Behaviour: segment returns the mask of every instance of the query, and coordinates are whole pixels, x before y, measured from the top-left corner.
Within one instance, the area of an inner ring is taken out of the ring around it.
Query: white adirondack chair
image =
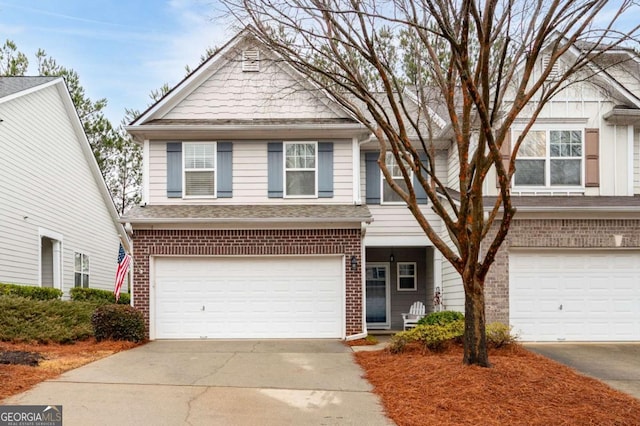
[[[404,330],[407,330],[407,328],[411,328],[416,326],[418,321],[426,315],[426,309],[424,303],[417,301],[412,304],[410,308],[409,313],[402,313]]]

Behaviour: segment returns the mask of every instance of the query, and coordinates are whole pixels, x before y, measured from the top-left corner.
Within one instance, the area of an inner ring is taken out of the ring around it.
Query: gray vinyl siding
[[[321,203],[342,204],[352,204],[354,199],[353,188],[353,182],[352,141],[345,139],[331,140],[333,147],[333,196],[329,198],[269,198],[268,177],[269,173],[268,158],[268,144],[274,140],[231,140],[233,144],[232,163],[232,198],[219,198],[214,201],[218,204],[237,205],[266,204],[308,204],[314,200]],[[167,162],[166,141],[151,140],[149,146],[149,204],[193,204],[202,203],[202,200],[187,200],[180,198],[167,198]],[[319,142],[329,142],[323,138]],[[282,175],[283,170],[280,165]]]
[[[462,283],[461,276],[444,256],[442,256],[442,301],[446,310],[452,310],[464,312],[464,289]],[[448,246],[456,250],[448,233],[444,224],[442,227],[441,237]]]
[[[113,289],[119,240],[117,230],[84,154],[72,123],[56,85],[45,88],[0,104],[0,138],[3,152],[0,156],[0,252],[0,281],[38,286],[40,276],[39,258],[40,248],[39,227],[62,235],[62,281],[65,293],[73,286],[74,264],[74,251],[82,252],[90,256],[90,281],[93,288]]]

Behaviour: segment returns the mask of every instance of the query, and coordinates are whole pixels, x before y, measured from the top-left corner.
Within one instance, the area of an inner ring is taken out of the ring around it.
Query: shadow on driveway
[[[578,372],[599,380],[618,390],[640,399],[640,343],[531,343],[523,344],[527,349],[547,357],[570,367]]]
[[[204,341],[155,341],[128,351],[122,352],[68,372],[53,380],[43,382],[31,390],[3,401],[4,404],[37,405],[63,405],[64,425],[178,425],[182,424],[197,425],[391,425],[369,383],[362,378],[363,372],[354,360],[352,350],[338,340],[224,341],[208,340]]]

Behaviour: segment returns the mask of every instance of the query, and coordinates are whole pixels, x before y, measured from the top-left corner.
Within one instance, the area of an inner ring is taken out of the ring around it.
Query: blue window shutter
[[[167,164],[167,198],[182,198],[182,142],[169,142],[166,144]]]
[[[283,176],[284,172],[283,165],[283,142],[270,142],[268,145],[268,198],[283,198]]]
[[[217,198],[232,198],[232,156],[233,146],[232,142],[217,142]]]
[[[365,155],[366,183],[366,204],[380,204],[381,198],[380,194],[381,182],[381,173],[377,161],[379,156],[379,152],[366,152]]]
[[[419,204],[427,204],[428,200],[426,193],[415,174],[414,175],[413,182],[414,190],[416,195],[416,199]],[[419,156],[420,160],[427,168],[429,167],[428,163],[428,159],[426,153],[420,150]]]
[[[318,198],[329,198],[333,197],[333,183],[334,179],[333,166],[333,142],[318,142]]]

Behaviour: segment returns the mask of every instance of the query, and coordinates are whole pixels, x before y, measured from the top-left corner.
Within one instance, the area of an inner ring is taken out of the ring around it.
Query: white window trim
[[[550,123],[543,125],[535,125],[528,131],[543,131],[547,134],[545,135],[546,145],[546,154],[544,158],[540,157],[525,157],[521,158],[517,157],[516,159],[529,160],[536,160],[545,159],[545,186],[515,185],[515,174],[513,177],[513,186],[512,191],[522,194],[531,193],[584,193],[585,189],[585,130],[584,125],[570,125],[555,123]],[[581,163],[581,185],[550,185],[551,175],[550,166],[552,158],[550,154],[550,131],[580,131],[582,143],[582,153],[581,157],[553,157],[553,159],[580,159]],[[517,135],[525,129],[512,129],[511,137],[512,145],[517,142]]]
[[[397,262],[396,271],[397,291],[401,292],[410,291],[417,291],[417,262]],[[414,270],[413,281],[413,288],[400,288],[400,278],[405,278],[412,277],[409,275],[400,275],[400,268],[404,265],[413,265]]]
[[[74,251],[74,255],[73,262],[74,266],[73,269],[74,273],[73,286],[75,288],[91,288],[91,256],[85,252],[79,251]],[[88,272],[84,273],[82,270],[82,257],[87,257],[89,265]],[[81,254],[81,270],[79,271],[76,270],[75,260],[76,254]],[[81,273],[81,283],[80,287],[75,287],[75,277],[77,273]],[[87,274],[88,280],[88,286],[84,287],[82,284],[82,276]]]
[[[319,166],[318,143],[317,141],[288,141],[283,143],[283,197],[291,199],[309,199],[318,198],[318,170]],[[286,162],[287,158],[287,145],[297,145],[299,144],[313,144],[315,148],[315,166],[313,169],[307,168],[287,168]],[[306,195],[287,195],[287,171],[311,171],[314,170],[314,194]]]
[[[42,253],[41,246],[43,237],[51,239],[57,245],[54,249],[53,269],[53,287],[63,291],[64,287],[63,279],[64,275],[64,266],[63,235],[60,233],[44,228],[38,227],[38,286],[42,288]],[[25,215],[24,220],[29,219]]]
[[[182,153],[182,189],[183,199],[213,199],[217,198],[217,187],[218,183],[217,166],[217,141],[189,141],[187,142],[183,142]],[[186,195],[186,173],[190,171],[214,171],[214,190],[213,195]],[[200,144],[213,144],[213,160],[214,168],[209,168],[187,169],[185,162],[186,162],[186,146],[191,145],[197,145]]]
[[[383,205],[407,205],[403,200],[399,201],[384,201],[384,192],[386,180],[384,174],[381,170],[380,177],[381,175],[380,184],[380,203]],[[409,169],[410,179],[412,185],[414,180],[413,170]],[[393,176],[394,180],[397,179],[402,179],[404,182],[404,179],[402,175],[398,176]],[[391,155],[391,157],[395,162],[395,158],[391,152],[387,152],[386,155]],[[385,160],[386,162],[386,157]]]

